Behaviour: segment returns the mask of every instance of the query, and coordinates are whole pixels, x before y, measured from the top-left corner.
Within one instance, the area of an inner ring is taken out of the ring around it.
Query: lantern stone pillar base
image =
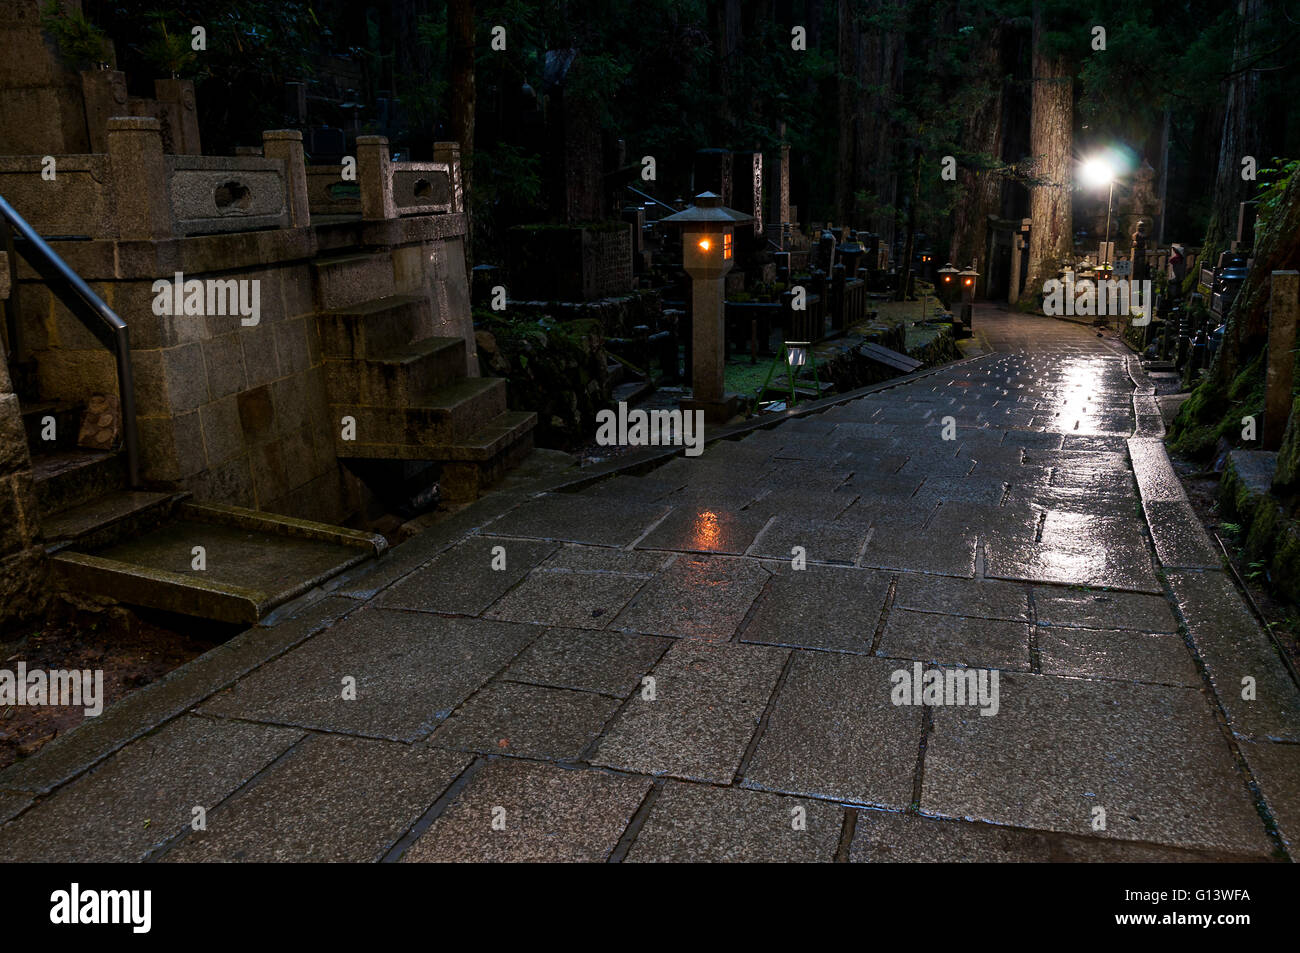
[[[691,412],[697,410],[703,410],[706,423],[715,424],[725,423],[740,413],[742,397],[737,394],[726,394],[719,400],[714,400],[687,398],[683,398],[679,401],[681,409],[685,412]]]

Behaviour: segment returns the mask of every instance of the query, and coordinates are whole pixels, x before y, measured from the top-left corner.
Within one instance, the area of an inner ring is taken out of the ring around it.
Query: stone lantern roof
[[[662,219],[663,224],[686,225],[699,223],[723,225],[748,223],[754,221],[753,216],[721,205],[721,197],[714,192],[704,192],[695,197],[695,203],[684,210]]]

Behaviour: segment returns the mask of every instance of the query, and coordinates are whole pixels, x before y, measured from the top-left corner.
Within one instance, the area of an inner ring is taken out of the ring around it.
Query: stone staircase
[[[128,489],[124,456],[121,450],[97,451],[76,446],[84,405],[68,401],[19,401],[26,433],[42,534],[48,554],[73,545],[110,544],[135,533],[145,532],[165,521],[184,494],[133,490]]]
[[[339,459],[432,461],[440,465],[439,487],[444,500],[471,501],[532,451],[536,414],[507,410],[505,380],[473,376],[463,337],[438,337],[427,297],[397,292],[390,256],[350,254],[314,261],[319,309],[317,313],[330,409],[338,422],[335,440]],[[349,417],[355,426],[349,434],[342,424]]]
[[[235,507],[189,502],[189,492],[130,490],[122,450],[92,451],[76,446],[83,406],[69,401],[33,401],[20,404],[31,457],[33,481],[45,551],[54,571],[54,582],[70,593],[103,595],[125,603],[238,624],[250,624],[335,575],[386,551],[382,537],[309,521],[292,519]],[[195,568],[194,546],[204,547],[204,567]]]

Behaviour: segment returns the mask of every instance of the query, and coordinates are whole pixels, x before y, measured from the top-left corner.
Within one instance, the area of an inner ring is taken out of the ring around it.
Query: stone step
[[[74,402],[59,400],[43,400],[34,402],[21,402],[20,406],[29,449],[33,455],[46,451],[71,449],[76,447],[85,406]],[[50,417],[54,419],[54,441],[46,440],[44,433]]]
[[[123,488],[126,484],[125,459],[121,451],[98,451],[73,448],[32,455],[33,475],[39,509],[43,519]]]
[[[70,547],[100,547],[112,545],[137,535],[151,531],[169,519],[178,503],[185,499],[188,494],[180,493],[116,490],[53,515],[43,517],[41,527],[47,552],[52,554]]]
[[[58,582],[71,591],[109,596],[121,602],[237,624],[255,624],[276,607],[304,595],[340,573],[383,554],[388,546],[383,537],[321,523],[287,518],[232,506],[180,503],[172,519],[143,534],[105,546],[76,545],[59,551],[51,560]],[[203,546],[204,568],[195,569],[195,546]]]
[[[421,296],[405,295],[391,295],[350,306],[321,311],[316,315],[322,343],[322,354],[328,358],[362,358],[391,351],[427,334],[426,329],[432,326],[427,299]]]
[[[430,337],[359,359],[325,359],[324,366],[326,385],[330,400],[339,404],[353,403],[370,406],[402,407],[418,403],[420,396],[464,378],[465,358],[465,341],[458,337]]]
[[[439,478],[440,498],[452,502],[473,501],[489,487],[504,478],[508,470],[518,467],[534,448],[534,431],[538,416],[531,412],[508,411],[497,416],[486,426],[462,442],[441,449],[438,458],[443,464]]]
[[[440,449],[462,442],[484,428],[495,418],[506,411],[506,380],[499,378],[465,378],[432,391],[407,406],[392,407],[331,403],[331,411],[336,421],[350,415],[356,421],[356,440],[342,440],[341,428],[336,429],[336,453],[341,458],[411,459],[436,459]]]
[[[395,280],[391,255],[385,252],[319,257],[311,263],[315,278],[317,307],[321,310],[348,308],[378,299],[395,295]]]

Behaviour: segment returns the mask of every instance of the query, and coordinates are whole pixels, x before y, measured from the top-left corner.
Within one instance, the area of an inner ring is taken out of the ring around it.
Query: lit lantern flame
[[[711,241],[707,238],[703,238],[699,240],[698,245],[702,251],[707,252],[711,249]]]
[[[971,285],[973,281],[974,280],[970,278],[966,278],[964,282],[967,287]]]

